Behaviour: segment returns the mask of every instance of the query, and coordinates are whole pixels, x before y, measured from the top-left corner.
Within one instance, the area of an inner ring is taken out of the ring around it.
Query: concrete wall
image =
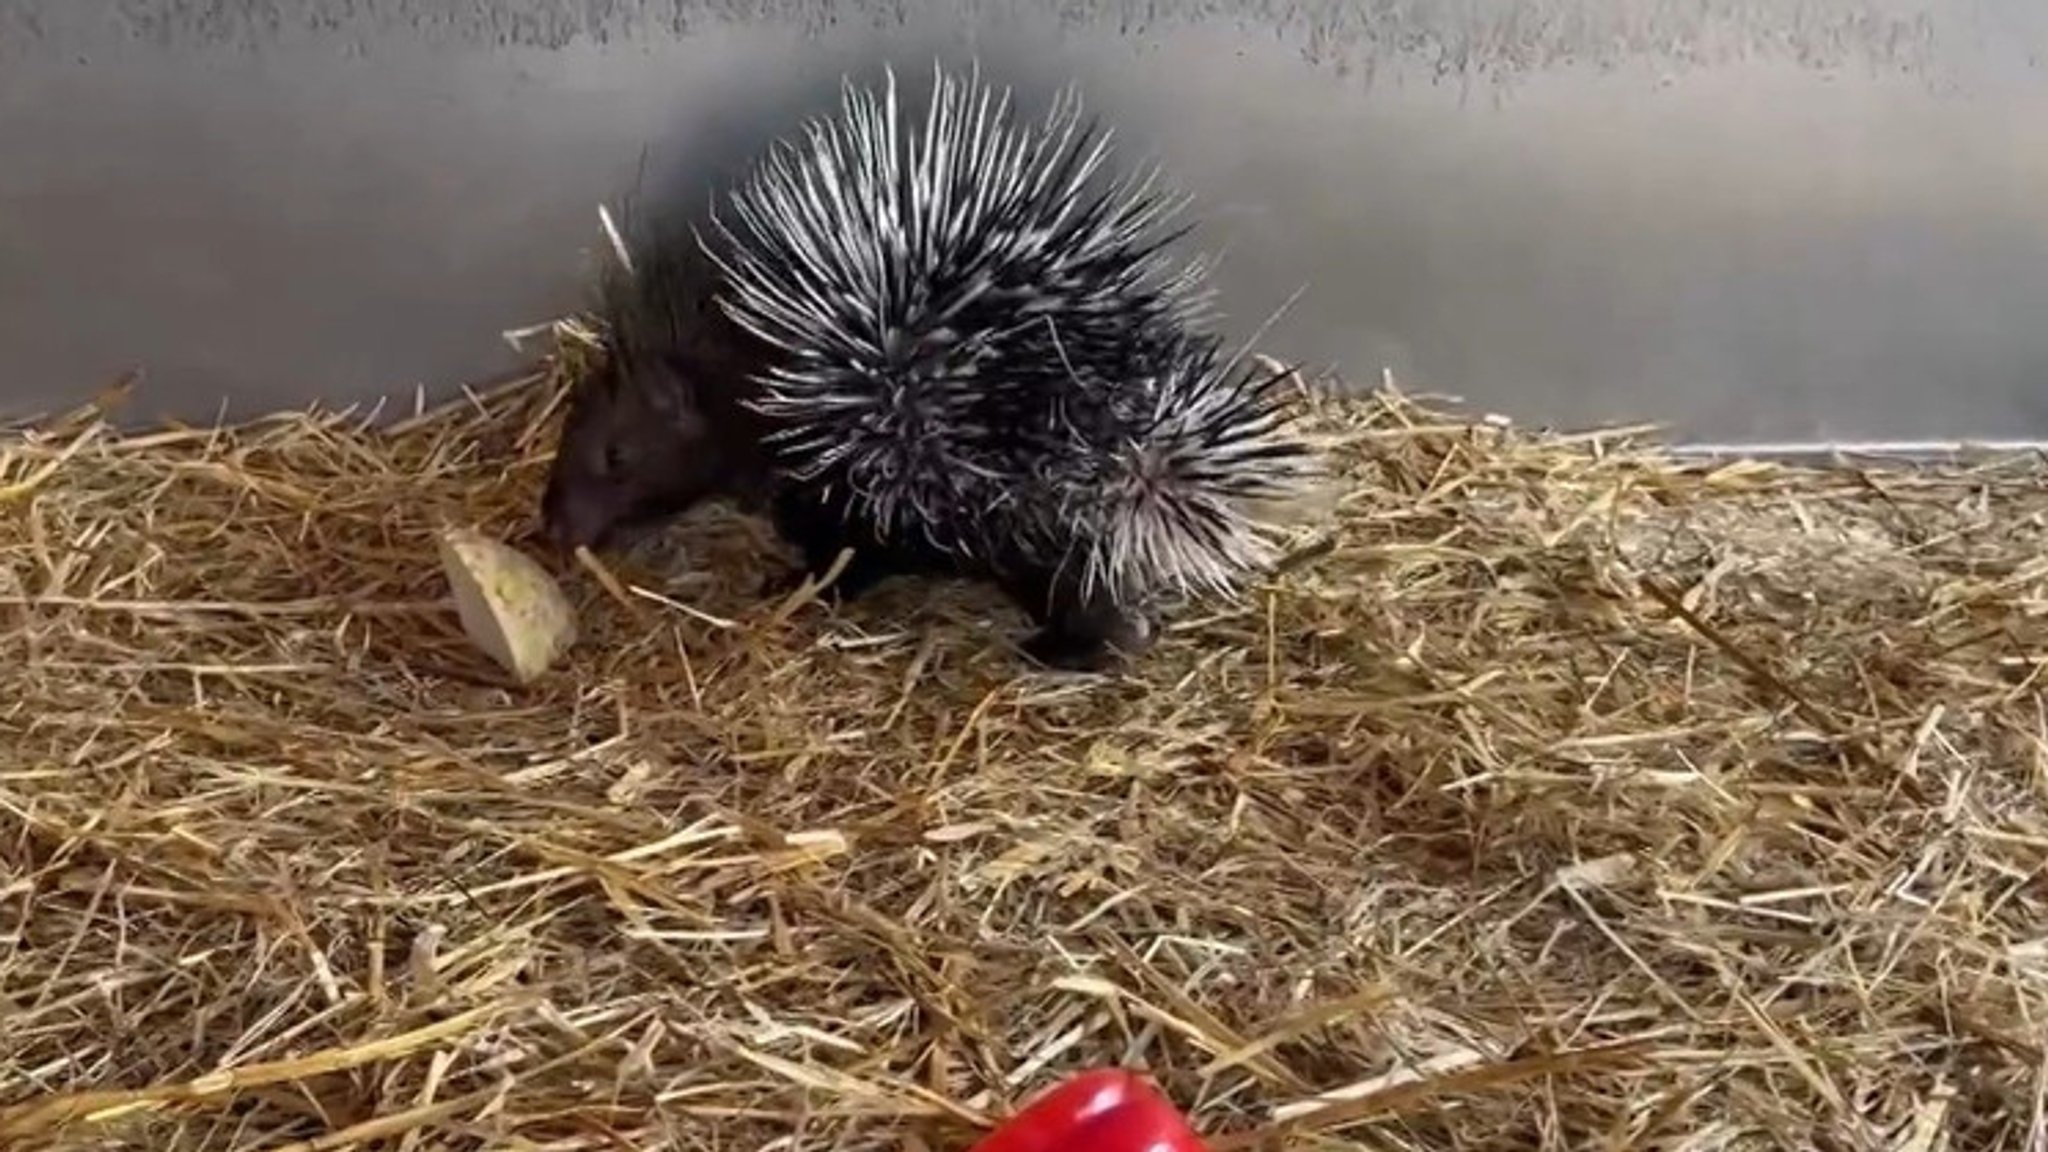
[[[1223,248],[1224,303],[1247,332],[1298,292],[1266,344],[1372,379],[1382,367],[1534,422],[1654,418],[1706,439],[2048,435],[2048,75],[2048,6],[2037,0],[992,0],[760,0],[242,0],[0,0],[0,405],[11,413],[68,403],[132,364],[149,372],[141,411],[195,417],[449,387],[510,365],[500,332],[576,305],[599,203],[631,187],[644,167],[697,183],[731,168],[834,92],[841,71],[975,51],[1030,98],[1075,78],[1123,136],[1201,198],[1207,244]]]

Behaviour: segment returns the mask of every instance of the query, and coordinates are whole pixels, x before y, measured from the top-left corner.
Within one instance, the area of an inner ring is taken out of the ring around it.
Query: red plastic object
[[[970,1152],[1207,1152],[1206,1146],[1179,1111],[1137,1074],[1124,1069],[1105,1069],[1079,1074],[1042,1094],[976,1144]]]

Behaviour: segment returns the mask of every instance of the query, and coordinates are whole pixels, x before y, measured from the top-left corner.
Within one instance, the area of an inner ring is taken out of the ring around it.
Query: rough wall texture
[[[150,408],[188,416],[445,389],[511,363],[499,333],[576,305],[596,211],[651,172],[674,188],[703,188],[833,94],[842,71],[976,53],[1030,99],[1075,79],[1131,148],[1158,158],[1202,203],[1203,243],[1223,250],[1224,303],[1247,333],[1285,305],[1265,344],[1370,378],[1388,366],[1417,386],[1451,390],[1531,421],[1656,418],[1707,438],[2048,435],[2048,149],[2047,7],[2033,0],[1505,0],[807,2],[288,0],[0,0],[0,406],[12,412],[65,403],[131,364],[146,367]]]

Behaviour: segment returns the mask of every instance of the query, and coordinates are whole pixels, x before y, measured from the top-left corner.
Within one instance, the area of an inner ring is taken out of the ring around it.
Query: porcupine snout
[[[581,420],[561,442],[554,467],[540,500],[540,533],[548,545],[568,555],[581,546],[597,553],[620,549],[708,499],[726,494],[730,486],[726,462],[728,453],[697,419],[628,409],[611,414],[618,423],[606,427]]]
[[[545,545],[565,555],[573,553],[579,546],[600,551],[615,534],[621,511],[603,487],[559,469],[550,479],[543,493],[538,536]]]
[[[581,546],[597,552],[609,549],[635,514],[635,489],[627,480],[606,474],[601,462],[612,454],[605,443],[592,443],[586,434],[564,438],[541,494],[541,523],[538,534],[544,544],[568,556]]]

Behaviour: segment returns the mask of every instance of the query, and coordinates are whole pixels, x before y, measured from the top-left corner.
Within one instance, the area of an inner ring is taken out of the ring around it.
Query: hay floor
[[[1682,467],[1610,436],[1526,436],[1381,394],[1349,415],[1353,486],[1331,545],[1237,612],[1194,621],[1123,679],[1027,675],[1004,645],[1018,621],[985,593],[900,586],[836,615],[813,603],[780,617],[755,586],[781,570],[742,521],[707,516],[679,536],[693,563],[621,604],[585,572],[570,576],[590,633],[568,666],[529,691],[507,690],[459,637],[426,533],[441,516],[524,533],[542,470],[548,388],[536,384],[372,437],[340,417],[116,439],[71,427],[6,451],[1,528],[0,1147],[11,1149],[956,1149],[1027,1093],[1092,1062],[1143,1064],[1228,1149],[2043,1149],[2048,960],[2047,500],[2037,462],[1929,472]]]

